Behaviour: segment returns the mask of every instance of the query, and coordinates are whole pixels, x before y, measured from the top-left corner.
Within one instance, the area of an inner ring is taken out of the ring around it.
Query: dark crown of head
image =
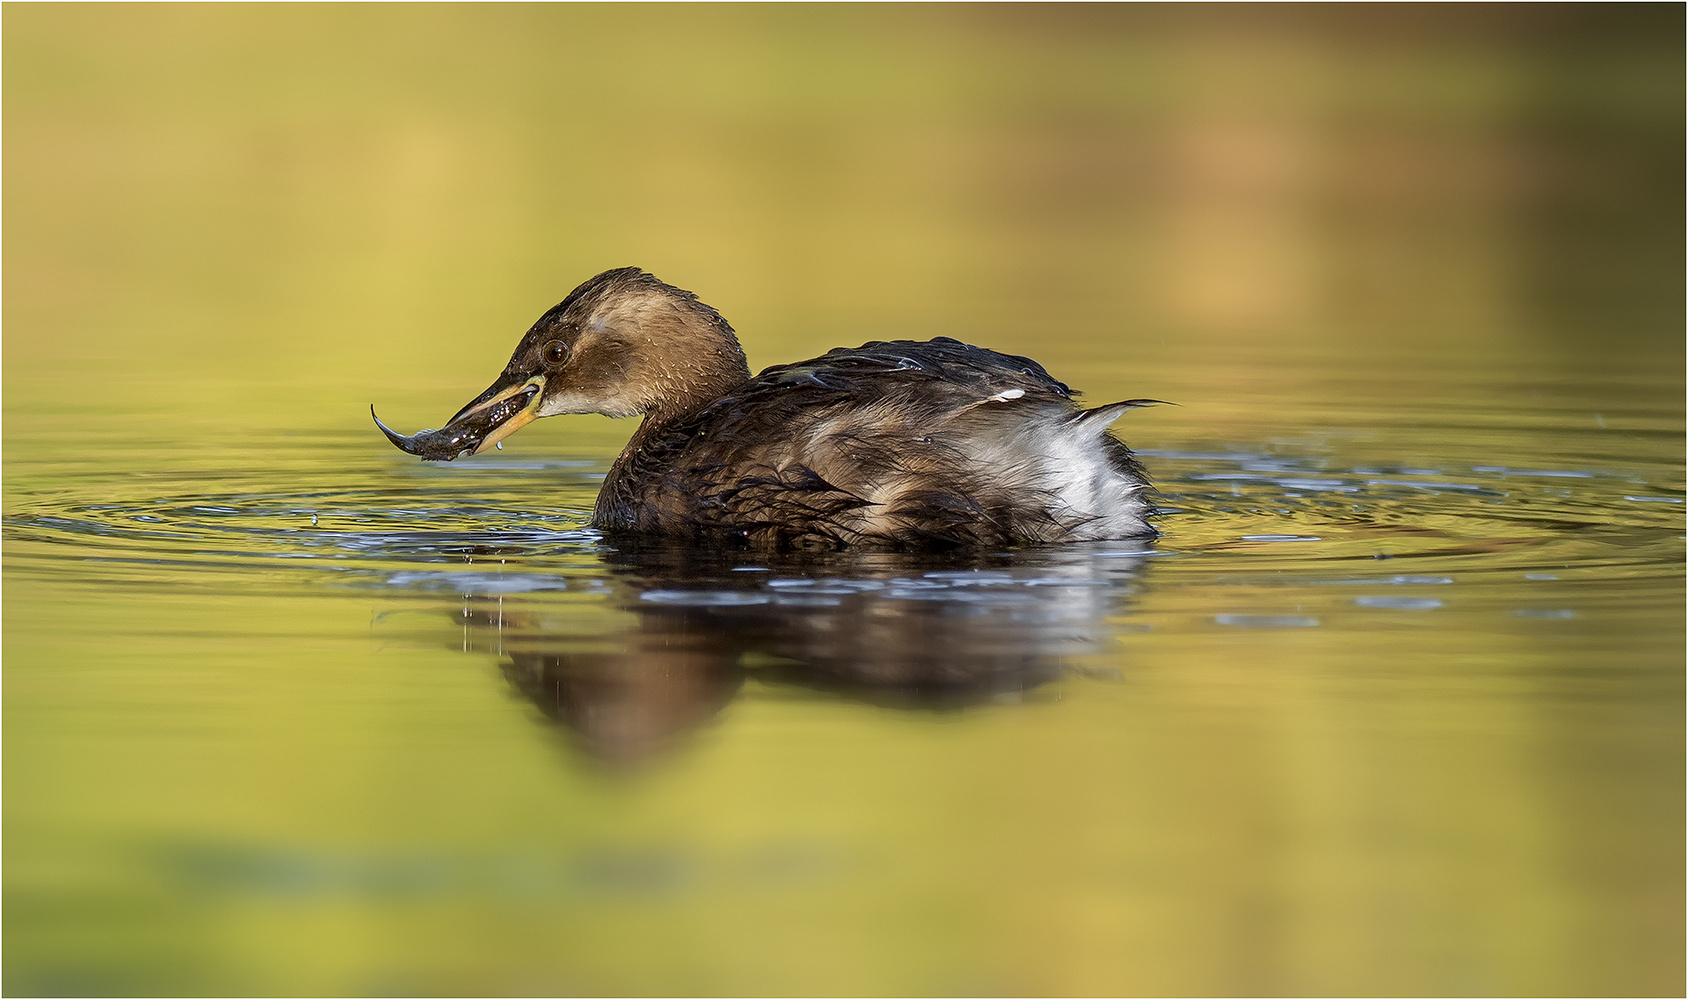
[[[730,333],[733,329],[716,310],[699,300],[695,293],[670,285],[638,267],[623,267],[602,272],[579,285],[561,302],[546,312],[535,325],[545,325],[561,319],[571,307],[582,300],[607,297],[623,291],[644,290],[660,292],[682,303],[691,310]]]

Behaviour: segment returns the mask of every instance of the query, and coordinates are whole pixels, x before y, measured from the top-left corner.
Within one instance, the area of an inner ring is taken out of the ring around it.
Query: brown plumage
[[[1154,400],[1130,400],[1086,410],[1074,404],[1072,391],[1033,362],[952,340],[876,342],[750,375],[732,329],[714,308],[636,268],[622,268],[592,277],[540,318],[522,339],[500,378],[442,428],[407,437],[380,426],[398,447],[427,459],[446,460],[485,449],[534,418],[565,413],[644,414],[646,418],[606,477],[593,517],[598,527],[668,535],[730,537],[774,547],[839,547],[862,544],[893,547],[995,546],[1151,535],[1144,470],[1106,427],[1127,410]]]

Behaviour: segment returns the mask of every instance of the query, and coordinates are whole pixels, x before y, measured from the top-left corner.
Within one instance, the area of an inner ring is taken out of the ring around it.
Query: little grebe
[[[858,545],[905,548],[1022,544],[1151,536],[1146,476],[1126,446],[1106,431],[1123,412],[1155,400],[1128,400],[1080,410],[1070,389],[1030,359],[998,353],[952,340],[874,342],[751,375],[732,328],[714,308],[636,267],[605,271],[582,284],[532,325],[499,378],[440,429],[404,436],[375,421],[396,447],[425,459],[445,461],[484,451],[537,417],[584,413],[646,417],[605,478],[592,520],[597,527],[676,536],[736,536],[758,545],[801,548]]]

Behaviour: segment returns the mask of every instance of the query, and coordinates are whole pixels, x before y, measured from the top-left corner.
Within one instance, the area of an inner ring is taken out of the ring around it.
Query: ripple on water
[[[1245,586],[1262,595],[1288,588],[1389,587],[1408,591],[1346,598],[1349,609],[1422,611],[1445,607],[1444,599],[1413,592],[1414,587],[1471,588],[1501,580],[1537,587],[1574,568],[1580,581],[1677,573],[1681,512],[1674,484],[1652,484],[1628,472],[1493,465],[1367,464],[1343,469],[1326,456],[1194,450],[1149,452],[1163,500],[1162,537],[1154,542],[1092,546],[1087,560],[1117,560],[1120,572],[1067,576],[1039,571],[1027,553],[979,556],[979,565],[851,575],[740,555],[696,587],[647,586],[638,600],[649,606],[698,607],[764,604],[795,609],[840,606],[871,592],[887,602],[923,602],[1003,612],[1080,600],[1077,587],[1117,587],[1151,556],[1164,565],[1160,577],[1216,586]],[[506,595],[565,593],[603,596],[619,578],[604,559],[615,548],[589,526],[586,507],[546,507],[533,492],[480,490],[476,480],[436,480],[415,487],[124,498],[119,490],[91,502],[67,503],[50,494],[15,498],[4,518],[10,567],[73,579],[146,579],[188,586],[198,569],[205,585],[275,587],[274,569],[284,567],[299,586],[355,584],[398,592]],[[1309,628],[1339,613],[1325,602],[1315,614],[1276,608],[1263,595],[1257,605],[1210,610],[1207,621],[1233,628]],[[1415,572],[1353,572],[1355,560],[1415,560]],[[1575,618],[1576,607],[1517,610],[1507,611],[1520,618]]]
[[[1366,595],[1354,598],[1354,603],[1360,607],[1406,610],[1426,610],[1443,607],[1443,601],[1433,598],[1416,598]]]

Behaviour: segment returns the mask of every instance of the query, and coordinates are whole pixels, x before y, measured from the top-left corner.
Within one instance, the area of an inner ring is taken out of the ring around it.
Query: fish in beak
[[[450,461],[462,455],[483,452],[536,418],[538,405],[546,382],[546,375],[540,374],[525,377],[506,375],[458,412],[441,429],[425,429],[408,436],[396,432],[381,421],[371,405],[371,414],[377,426],[396,447],[410,454],[432,461]]]

